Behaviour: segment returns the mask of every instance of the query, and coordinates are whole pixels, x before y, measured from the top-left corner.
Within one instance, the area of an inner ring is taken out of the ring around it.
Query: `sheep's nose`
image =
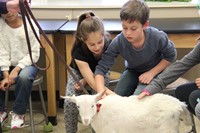
[[[89,119],[85,119],[83,120],[85,125],[88,126],[89,124]]]

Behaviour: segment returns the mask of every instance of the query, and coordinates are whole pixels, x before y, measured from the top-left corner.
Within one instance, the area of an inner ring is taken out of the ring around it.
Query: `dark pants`
[[[196,110],[196,105],[199,104],[198,99],[200,99],[200,89],[198,89],[198,88],[194,82],[190,82],[192,83],[189,83],[178,86],[175,92],[176,97],[181,101],[187,102],[186,103],[188,106],[188,108],[190,111],[191,112],[196,115],[198,115],[194,112],[197,111],[199,110],[200,112],[199,108],[197,109]]]
[[[1,121],[0,124],[0,133],[2,133]]]

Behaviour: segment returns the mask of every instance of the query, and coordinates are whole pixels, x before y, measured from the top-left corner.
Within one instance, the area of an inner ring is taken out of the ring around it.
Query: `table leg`
[[[47,89],[47,96],[48,112],[48,116],[49,120],[53,125],[57,125],[57,119],[56,102],[56,83],[55,76],[56,78],[55,73],[55,58],[54,53],[52,49],[48,44],[44,38],[45,37],[41,36],[41,42],[43,42],[43,45],[45,49],[46,53],[49,57],[49,61],[47,57],[46,58],[46,63],[48,66],[49,62],[50,59],[50,66],[48,70],[46,71],[46,75],[47,81],[46,79]],[[51,35],[47,35],[50,41],[53,42],[54,42],[53,39],[53,35],[49,34]]]

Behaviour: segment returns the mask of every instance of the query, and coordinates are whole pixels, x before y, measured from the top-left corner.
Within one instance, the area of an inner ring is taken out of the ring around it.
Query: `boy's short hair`
[[[136,20],[140,22],[143,25],[147,22],[149,18],[149,14],[150,12],[149,8],[146,3],[142,0],[129,0],[129,1],[125,3],[122,7],[120,11],[120,16],[121,20],[129,21],[130,23]]]

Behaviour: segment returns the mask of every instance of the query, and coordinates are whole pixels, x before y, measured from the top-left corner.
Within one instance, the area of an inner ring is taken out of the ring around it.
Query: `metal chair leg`
[[[29,99],[29,103],[30,115],[30,124],[32,133],[35,133],[34,122],[33,114],[32,103],[32,99],[30,95]]]
[[[5,96],[5,106],[8,107],[8,103],[9,91],[10,90],[6,89]]]
[[[48,118],[46,109],[43,95],[41,85],[40,84],[38,85],[39,89],[40,99],[42,104],[43,112],[44,112],[45,122],[48,123],[48,121],[47,116]]]

